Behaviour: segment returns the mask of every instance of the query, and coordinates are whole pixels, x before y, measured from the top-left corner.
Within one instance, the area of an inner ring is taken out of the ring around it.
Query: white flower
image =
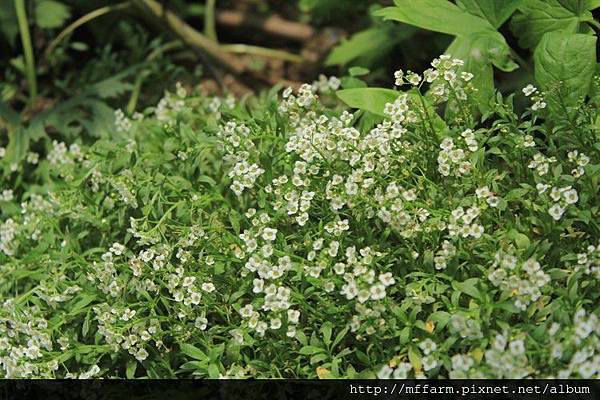
[[[110,248],[109,251],[110,251],[117,256],[122,255],[125,250],[125,246],[124,246],[121,244],[115,242]]]
[[[509,351],[514,355],[521,355],[525,353],[525,349],[524,342],[521,338],[513,341],[512,340],[509,344]]]
[[[135,357],[139,362],[143,361],[147,358],[149,354],[148,353],[145,349],[141,348],[136,352]]]
[[[370,295],[371,299],[375,300],[379,300],[385,298],[386,294],[385,286],[382,284],[374,284],[370,289]],[[359,302],[360,300],[360,292],[359,294]]]
[[[554,205],[549,208],[548,212],[552,217],[554,220],[559,221],[565,211],[565,208],[561,207],[560,204],[556,203]]]
[[[214,291],[216,289],[213,283],[209,282],[206,282],[201,285],[202,290],[203,290],[209,293]]]
[[[273,241],[276,239],[276,235],[278,230],[273,228],[267,228],[269,227],[265,228],[264,228],[262,236],[263,239],[267,241]]]
[[[379,371],[377,374],[377,378],[382,379],[388,379],[391,377],[393,370],[392,368],[387,365],[384,365]]]
[[[436,350],[437,346],[435,342],[428,338],[418,344],[420,345],[419,346],[426,356],[427,355],[428,355]]]
[[[525,95],[525,96],[529,97],[530,96],[537,91],[537,88],[531,84],[530,84],[523,88],[522,90]]]
[[[569,204],[575,204],[578,200],[578,195],[576,190],[574,189],[570,189],[562,193],[562,195],[564,198],[566,203]]]

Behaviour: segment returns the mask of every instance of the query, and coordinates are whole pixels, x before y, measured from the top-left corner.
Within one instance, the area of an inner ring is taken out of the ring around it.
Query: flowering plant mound
[[[167,94],[157,107],[131,117],[118,112],[114,137],[87,148],[53,142],[46,157],[31,157],[37,168],[28,174],[22,165],[7,166],[3,191],[0,235],[0,377],[352,377],[450,377],[455,378],[600,377],[598,174],[600,153],[597,109],[583,102],[559,115],[547,111],[544,94],[531,85],[516,95],[533,97],[532,106],[521,116],[514,111],[511,97],[497,95],[492,111],[480,117],[471,74],[457,72],[462,62],[442,55],[423,74],[396,72],[396,85],[404,87],[382,109],[384,117],[372,123],[344,109],[332,96],[340,82],[333,79],[241,101],[188,95],[183,88]]]

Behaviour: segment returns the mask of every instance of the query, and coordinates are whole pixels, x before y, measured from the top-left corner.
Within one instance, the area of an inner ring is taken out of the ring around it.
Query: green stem
[[[22,44],[25,61],[26,77],[28,82],[30,101],[32,103],[37,96],[37,85],[34,55],[28,23],[25,4],[25,0],[15,0],[15,6]]]
[[[43,56],[47,59],[57,46],[70,34],[79,27],[84,24],[94,19],[111,12],[124,9],[130,6],[128,2],[118,4],[109,6],[102,7],[95,10],[81,17],[69,25],[62,31],[53,40],[47,48]]]
[[[204,34],[210,39],[216,42],[218,41],[215,26],[215,10],[216,0],[207,0],[206,5],[204,17]]]
[[[232,53],[247,54],[262,56],[270,58],[280,59],[296,63],[304,62],[304,58],[299,55],[293,54],[285,51],[249,45],[243,44],[228,44],[220,46],[222,50]]]

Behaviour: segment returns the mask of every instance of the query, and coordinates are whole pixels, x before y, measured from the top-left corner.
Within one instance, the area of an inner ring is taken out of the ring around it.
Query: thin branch
[[[240,27],[245,28],[258,29],[274,36],[281,37],[288,39],[304,42],[314,36],[315,32],[314,28],[309,25],[297,22],[286,20],[276,15],[271,16],[264,18],[236,11],[228,10],[224,10],[217,13],[216,18],[218,23],[230,27]]]
[[[47,59],[54,50],[65,38],[79,27],[92,20],[99,17],[111,12],[124,9],[130,6],[128,2],[118,4],[102,7],[90,12],[87,14],[79,18],[68,26],[55,37],[46,49],[44,53],[44,58]]]
[[[200,54],[205,55],[213,61],[229,71],[238,75],[244,72],[245,68],[243,64],[235,57],[222,51],[217,43],[214,42],[193,28],[172,12],[163,8],[161,4],[154,0],[133,0],[134,4],[143,10],[147,11],[155,18],[166,24],[171,31],[182,40],[185,44],[194,49]]]
[[[279,59],[296,63],[300,63],[306,60],[302,56],[281,50],[273,49],[262,47],[243,44],[227,44],[225,45],[221,45],[221,48],[225,51],[234,53],[255,55],[270,58]]]

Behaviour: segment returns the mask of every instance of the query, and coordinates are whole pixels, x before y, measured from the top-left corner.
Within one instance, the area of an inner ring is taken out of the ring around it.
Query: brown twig
[[[218,44],[214,42],[193,28],[171,11],[163,8],[161,4],[154,0],[133,0],[133,3],[139,8],[151,14],[153,18],[167,25],[167,27],[187,45],[198,52],[203,58],[205,56],[223,68],[237,75],[242,74],[245,70],[245,65],[235,57],[221,50]]]
[[[232,10],[223,10],[216,13],[216,19],[219,24],[230,27],[239,27],[262,30],[266,33],[276,36],[303,42],[309,39],[314,35],[315,31],[310,25],[292,21],[286,20],[276,15],[271,16],[264,18],[254,15]]]

